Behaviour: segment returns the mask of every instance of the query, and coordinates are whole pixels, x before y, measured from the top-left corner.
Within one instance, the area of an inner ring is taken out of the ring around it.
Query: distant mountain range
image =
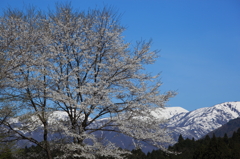
[[[190,139],[194,138],[195,140],[199,139],[209,133],[225,124],[231,120],[235,119],[240,117],[240,102],[225,102],[227,103],[218,104],[214,106],[210,107],[201,108],[193,111],[187,111],[186,109],[179,107],[156,108],[151,112],[155,117],[168,119],[169,121],[165,126],[170,129],[176,142],[178,137],[181,133],[184,138],[188,138]],[[100,132],[95,134],[105,138],[110,141],[114,142],[119,147],[130,150],[134,148],[134,140],[127,136],[121,134],[117,134],[114,132]],[[67,120],[67,114],[63,112],[58,111],[53,113],[51,117],[50,122],[54,122],[56,120]],[[31,136],[37,138],[37,140],[41,140],[41,135],[39,135],[42,131],[38,129],[31,133],[30,132]],[[142,148],[143,152],[148,152],[154,149],[155,147],[141,143],[146,146]],[[54,135],[49,138],[54,138]],[[106,118],[101,120],[108,120]]]
[[[228,122],[233,119],[240,117],[240,102],[225,102],[227,103],[218,104],[214,106],[197,109],[193,111],[187,111],[186,109],[179,107],[174,107],[158,108],[153,110],[152,113],[155,117],[169,119],[169,122],[165,125],[172,131],[172,135],[176,142],[181,133],[184,138],[188,138],[190,139],[194,138],[195,140],[199,139],[203,137],[208,133],[220,127]],[[120,147],[129,149],[133,149],[133,139],[130,138],[124,135],[116,135],[116,133],[111,132],[107,132],[104,136],[109,140],[114,142]],[[142,150],[145,153],[150,151],[155,148],[149,145],[145,145]]]
[[[240,117],[240,102],[225,102],[227,103],[218,104],[214,106],[210,107],[201,108],[193,111],[187,112],[181,112],[171,117],[169,122],[166,126],[173,131],[173,134],[175,138],[179,136],[179,134],[183,134],[181,135],[185,138],[193,139],[191,138],[198,139],[199,139],[208,133],[220,127],[225,124],[229,121],[236,118]]]

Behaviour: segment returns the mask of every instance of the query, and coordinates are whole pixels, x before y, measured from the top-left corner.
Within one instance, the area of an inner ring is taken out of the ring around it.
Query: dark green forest
[[[240,159],[240,150],[239,152],[240,144],[240,128],[235,132],[233,133],[232,137],[228,137],[226,133],[223,137],[216,137],[214,133],[211,139],[208,135],[202,139],[198,140],[190,139],[185,139],[180,135],[176,144],[168,147],[169,151],[177,153],[178,154],[170,154],[165,152],[161,150],[154,150],[146,154],[141,151],[140,149],[136,150],[131,150],[132,154],[125,157],[127,159]],[[42,151],[42,149],[37,146],[26,147],[22,149],[10,150],[13,145],[9,144],[4,146],[1,146],[0,159],[19,159],[23,158],[36,159],[33,154],[39,154],[37,155],[43,154],[41,157],[42,159],[47,158]],[[54,157],[62,153],[57,150],[54,150]],[[114,159],[112,158],[99,156],[99,159]],[[74,159],[73,157],[68,159]]]
[[[211,139],[208,135],[204,138],[196,141],[193,139],[184,139],[181,134],[178,139],[178,143],[172,146],[169,146],[168,150],[179,153],[177,155],[173,154],[168,154],[160,150],[153,150],[151,153],[145,154],[140,150],[136,150],[132,151],[133,155],[129,158],[136,159],[240,159],[240,150],[239,152],[240,144],[240,129],[238,129],[237,132],[234,132],[231,138],[228,138],[227,134],[224,135],[224,137],[217,137],[213,134],[212,138]]]

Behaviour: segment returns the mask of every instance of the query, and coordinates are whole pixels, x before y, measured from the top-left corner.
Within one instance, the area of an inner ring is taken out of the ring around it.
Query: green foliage
[[[1,145],[0,154],[0,159],[13,159],[12,153],[10,148],[8,147],[10,146],[6,146],[2,147]]]
[[[240,159],[240,153],[239,149],[240,145],[240,129],[238,129],[238,131],[233,134],[232,138],[228,138],[227,134],[224,135],[224,137],[216,137],[214,133],[212,138],[211,139],[208,135],[203,139],[195,141],[194,139],[190,140],[191,139],[184,139],[180,134],[178,141],[175,145],[171,146],[167,149],[173,152],[177,152],[179,154],[166,154],[168,153],[161,151],[163,150],[154,150],[150,153],[146,154],[145,159]],[[142,152],[139,151],[141,150],[135,150],[131,156],[133,159],[138,158],[144,158]]]

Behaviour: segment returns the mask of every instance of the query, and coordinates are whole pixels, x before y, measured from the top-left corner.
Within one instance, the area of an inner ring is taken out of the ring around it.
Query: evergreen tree
[[[180,134],[178,139],[178,143],[180,143],[184,141],[184,137],[183,139],[182,134]]]
[[[223,139],[223,141],[226,142],[224,143],[228,145],[229,141],[227,134],[225,132]]]
[[[136,149],[138,150],[134,150],[130,151],[133,153],[127,158],[130,159],[146,159],[146,155],[140,150],[142,149]]]

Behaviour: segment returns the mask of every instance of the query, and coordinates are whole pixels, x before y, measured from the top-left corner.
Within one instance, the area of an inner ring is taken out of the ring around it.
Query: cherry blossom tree
[[[102,138],[97,134],[111,131],[129,136],[135,140],[149,143],[161,149],[165,149],[163,145],[172,141],[168,131],[162,125],[166,121],[152,116],[151,111],[155,108],[164,108],[165,104],[176,93],[171,91],[164,93],[160,92],[161,83],[158,75],[153,76],[144,69],[146,65],[153,64],[158,56],[158,51],[150,50],[151,42],[140,41],[135,44],[126,43],[122,34],[125,28],[120,25],[118,17],[111,9],[105,8],[101,10],[90,10],[86,12],[75,11],[68,5],[58,5],[55,10],[45,15],[32,9],[25,12],[8,11],[8,16],[1,17],[1,32],[0,36],[1,48],[1,53],[6,54],[9,64],[13,69],[6,78],[8,79],[6,92],[18,102],[17,107],[22,108],[21,115],[17,118],[22,127],[9,121],[5,123],[15,138],[19,140],[27,140],[40,146],[46,153],[48,158],[53,158],[51,151],[56,148],[63,152],[57,158],[79,157],[92,158],[99,156],[107,156],[121,159],[128,151],[120,149],[112,142]],[[42,127],[43,137],[41,142],[31,136],[26,136],[27,132],[35,130],[40,126]],[[67,120],[50,120],[52,115],[56,110],[66,113]],[[63,138],[49,138],[54,133],[60,133]],[[137,148],[142,145],[136,144]]]

